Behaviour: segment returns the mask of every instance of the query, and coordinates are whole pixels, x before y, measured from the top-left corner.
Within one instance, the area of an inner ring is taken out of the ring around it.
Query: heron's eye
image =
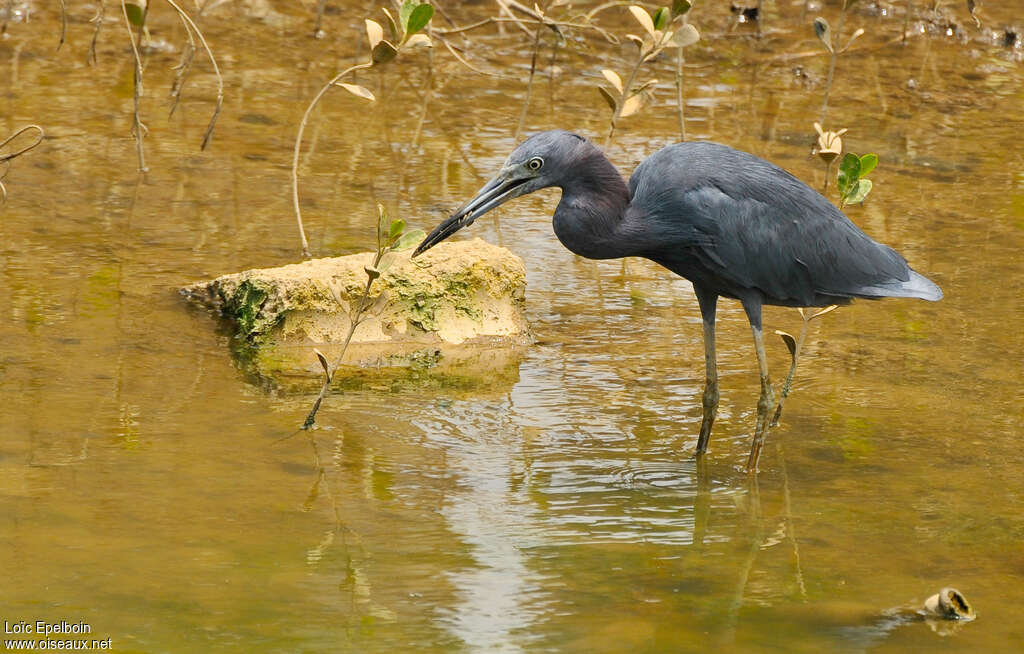
[[[543,159],[539,157],[534,157],[527,161],[527,167],[532,171],[537,171],[541,169],[544,163]]]

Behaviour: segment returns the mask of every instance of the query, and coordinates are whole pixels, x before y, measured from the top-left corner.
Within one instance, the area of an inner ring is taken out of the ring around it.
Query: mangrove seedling
[[[329,365],[325,356],[318,349],[314,351],[324,371],[324,380],[320,391],[302,426],[305,431],[314,427],[316,415],[335,375],[342,362],[345,353],[358,326],[384,305],[387,299],[384,291],[373,298],[372,294],[374,283],[395,261],[395,257],[389,254],[407,249],[421,242],[426,235],[423,230],[405,231],[405,221],[401,219],[390,220],[383,205],[378,204],[377,239],[377,246],[372,264],[364,268],[367,278],[361,295],[354,307],[349,307],[333,287],[331,291],[335,300],[349,319],[350,326],[340,351],[333,365]]]
[[[871,153],[859,157],[852,153],[847,153],[840,163],[837,180],[837,186],[840,193],[840,209],[844,208],[848,204],[857,204],[863,202],[872,189],[872,182],[865,177],[877,166],[878,158],[876,154]]]
[[[339,86],[357,97],[373,102],[376,98],[369,89],[357,84],[341,82],[345,77],[356,71],[387,63],[395,59],[400,50],[431,45],[429,36],[422,33],[435,13],[432,5],[411,0],[404,0],[399,9],[397,21],[387,8],[382,8],[389,28],[390,40],[385,38],[384,29],[381,24],[371,19],[365,19],[365,25],[369,48],[369,60],[349,67],[336,75],[321,88],[307,107],[300,124],[293,151],[293,157],[291,169],[293,205],[300,235],[303,257],[311,256],[303,224],[299,201],[298,180],[298,164],[304,130],[311,113],[330,88]]]
[[[672,6],[659,8],[653,15],[639,5],[631,5],[628,9],[646,33],[643,37],[633,34],[627,34],[627,38],[634,42],[638,49],[638,56],[624,82],[619,74],[609,69],[602,70],[602,74],[611,85],[611,89],[600,85],[598,89],[612,111],[609,131],[604,144],[605,150],[609,146],[620,119],[637,113],[645,104],[648,89],[658,82],[653,79],[639,84],[635,84],[641,66],[657,57],[667,47],[684,48],[697,42],[700,37],[695,27],[685,22],[685,15],[689,9],[690,3],[683,0],[677,0]],[[671,29],[676,21],[681,18],[678,27]]]
[[[858,28],[844,46],[840,46],[840,41],[843,25],[847,11],[858,0],[843,0],[841,11],[834,38],[829,24],[825,18],[821,17],[816,18],[813,25],[816,35],[830,55],[829,66],[821,113],[819,121],[824,125],[827,112],[829,96],[834,77],[834,73],[838,56],[850,48],[854,41],[864,33],[864,28]]]
[[[777,426],[782,412],[784,401],[790,393],[799,357],[809,330],[809,322],[838,308],[838,305],[830,305],[812,313],[806,308],[797,308],[803,321],[799,335],[796,339],[791,334],[777,329],[775,333],[780,336],[786,345],[791,355],[791,365],[783,386],[777,406],[769,425],[771,427]]]

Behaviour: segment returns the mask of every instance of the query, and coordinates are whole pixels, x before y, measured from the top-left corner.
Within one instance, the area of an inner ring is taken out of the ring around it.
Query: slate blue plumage
[[[701,308],[704,327],[707,375],[703,400],[704,415],[697,446],[698,454],[706,450],[718,403],[717,367],[715,362],[714,327],[718,296],[741,300],[751,324],[762,380],[757,423],[748,469],[755,470],[774,397],[763,348],[761,309],[764,304],[805,307],[847,303],[856,298],[910,297],[935,301],[943,297],[939,287],[910,268],[902,255],[868,237],[826,198],[781,168],[755,156],[716,143],[690,142],[668,146],[654,153],[637,167],[628,184],[604,154],[584,137],[558,129],[534,135],[516,147],[501,170],[476,196],[427,236],[414,253],[418,255],[505,201],[547,187],[560,187],[563,194],[553,216],[554,233],[570,251],[593,260],[634,256],[648,258],[692,282]]]

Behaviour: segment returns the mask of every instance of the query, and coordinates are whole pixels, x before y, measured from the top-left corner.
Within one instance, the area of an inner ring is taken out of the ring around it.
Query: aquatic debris
[[[973,609],[962,593],[953,587],[946,587],[924,601],[924,613],[926,617],[936,617],[948,620],[971,621],[975,619],[976,615]]]

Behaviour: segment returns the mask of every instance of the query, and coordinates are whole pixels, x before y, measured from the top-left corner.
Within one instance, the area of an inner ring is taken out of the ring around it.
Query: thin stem
[[[532,88],[535,76],[538,57],[542,39],[542,33],[545,23],[545,16],[543,12],[546,12],[551,0],[548,0],[537,19],[537,26],[535,31],[530,70],[525,98],[513,139],[513,141],[518,142],[527,114],[532,92]]]
[[[216,103],[214,112],[209,122],[205,133],[201,143],[201,149],[205,150],[211,139],[213,130],[222,108],[224,92],[224,85],[222,76],[215,58],[202,32],[191,18],[172,0],[166,0],[179,14],[199,39],[209,58],[214,71],[218,86]]]
[[[97,63],[97,53],[96,53],[98,38],[105,14],[105,4],[103,0],[99,0],[96,15],[90,20],[95,26],[87,57],[87,62],[94,67]]]
[[[912,7],[912,0],[907,0],[906,4],[905,13],[905,18],[903,28],[903,33],[902,42],[905,43],[908,37]]]
[[[631,71],[624,85],[622,95],[619,102],[616,103],[616,107],[611,120],[610,130],[604,142],[603,149],[607,150],[610,144],[617,126],[617,123],[621,116],[621,112],[626,102],[630,98],[629,94],[636,76],[646,56],[646,51],[641,51],[640,55],[635,65]]]
[[[683,48],[677,48],[676,77],[678,115],[680,135],[681,141],[686,141],[685,116],[684,117],[685,108],[685,104],[683,88],[684,78],[684,65]]]
[[[139,173],[148,171],[145,161],[143,139],[146,129],[140,119],[140,99],[143,92],[142,83],[143,75],[142,62],[135,34],[132,30],[131,22],[128,17],[125,0],[121,0],[122,11],[125,23],[129,36],[135,63],[133,81],[133,97],[134,101],[133,120],[133,132],[135,136]],[[145,11],[148,12],[148,5]]]
[[[841,35],[847,7],[846,1],[844,1],[837,27],[833,40],[828,74],[826,84],[821,114],[819,122],[824,126],[828,106],[828,102],[830,91],[833,81],[836,64],[839,52],[838,49],[841,42]]]
[[[315,423],[316,415],[341,363],[357,327],[361,324],[363,315],[369,307],[369,296],[373,283],[377,277],[368,273],[365,285],[355,313],[351,318],[350,326],[340,352],[329,372],[325,372],[325,379],[318,395],[302,426],[304,430],[310,429]],[[376,269],[387,248],[379,247],[373,263],[372,268]]]
[[[299,203],[298,180],[298,162],[304,130],[313,109],[329,89],[345,76],[356,70],[368,68],[373,66],[373,61],[351,66],[331,79],[327,84],[323,86],[306,109],[300,124],[293,152],[293,158],[291,170],[292,184],[292,198],[302,245],[302,254],[306,257],[311,257],[309,247],[304,228]]]
[[[67,29],[68,24],[67,13],[66,0],[59,0],[61,15],[61,29],[59,43],[57,49],[59,51],[66,41]]]

